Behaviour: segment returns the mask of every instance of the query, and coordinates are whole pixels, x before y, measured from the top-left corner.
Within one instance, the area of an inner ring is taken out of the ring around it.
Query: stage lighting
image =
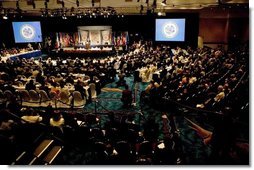
[[[93,3],[95,3],[94,0],[91,1],[93,8],[95,4]]]
[[[79,6],[79,0],[76,0],[76,4],[78,8]]]
[[[166,0],[163,0],[161,3],[162,6],[166,6],[167,4]]]

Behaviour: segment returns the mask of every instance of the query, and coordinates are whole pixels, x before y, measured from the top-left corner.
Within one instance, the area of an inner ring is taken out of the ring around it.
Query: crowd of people
[[[141,102],[153,108],[168,112],[175,112],[179,106],[189,108],[200,111],[209,111],[224,114],[225,107],[230,107],[233,112],[226,114],[241,119],[240,111],[248,104],[248,78],[249,74],[248,61],[248,54],[246,51],[230,52],[226,52],[221,49],[216,49],[206,48],[194,50],[189,47],[186,50],[179,47],[171,48],[168,46],[160,45],[155,47],[148,43],[142,44],[138,43],[134,43],[127,53],[117,56],[112,56],[104,58],[89,58],[75,59],[69,58],[65,59],[49,57],[45,59],[41,58],[37,60],[33,59],[21,59],[17,58],[14,60],[9,59],[0,62],[0,88],[2,92],[9,91],[14,95],[1,102],[1,109],[4,109],[5,115],[10,113],[20,117],[23,122],[38,123],[42,122],[53,127],[61,127],[61,133],[63,130],[63,125],[68,125],[75,128],[79,125],[76,123],[77,117],[71,118],[56,111],[49,105],[45,108],[47,112],[47,116],[43,116],[28,108],[24,111],[18,100],[19,92],[19,87],[24,87],[26,91],[35,90],[44,90],[49,96],[52,91],[58,95],[62,91],[69,96],[75,91],[80,92],[81,96],[91,102],[92,98],[91,92],[87,86],[93,82],[96,86],[96,91],[98,96],[101,92],[101,88],[109,83],[116,82],[116,87],[124,87],[122,94],[122,101],[125,108],[131,108],[133,94],[126,83],[125,77],[134,75],[134,81],[148,83],[147,87],[141,94]],[[108,126],[111,129],[106,129],[107,135],[98,136],[89,132],[90,139],[100,147],[95,148],[98,160],[102,164],[113,163],[109,161],[121,159],[119,163],[128,164],[168,164],[167,160],[173,164],[177,164],[177,156],[173,153],[172,140],[165,138],[165,145],[163,153],[156,152],[158,157],[154,157],[152,152],[143,157],[142,154],[134,156],[131,152],[138,151],[134,148],[128,148],[126,143],[132,143],[131,147],[134,147],[139,138],[138,132],[133,125],[132,121],[127,120],[122,124],[119,125],[112,114],[109,114]],[[16,139],[9,132],[5,134],[10,128],[15,125],[15,119],[6,119],[4,116],[1,120],[1,141],[12,141]],[[141,144],[148,138],[152,136],[156,138],[158,133],[158,129],[156,123],[154,126],[156,134],[147,134],[153,123],[144,132],[148,137],[138,142]],[[118,157],[115,157],[114,147],[127,147],[129,152],[118,149]],[[172,160],[162,159],[162,154],[169,154],[173,155]],[[101,138],[110,140],[107,143],[99,143]],[[117,130],[119,136],[109,133],[113,130]],[[129,139],[119,134],[121,134],[130,133]],[[68,85],[73,86],[73,90],[68,89]],[[149,141],[149,147],[155,141]],[[132,130],[134,135],[133,140],[131,137]],[[53,130],[53,133],[60,133],[57,131]],[[95,160],[87,163],[93,164]],[[106,148],[101,150],[102,145]],[[94,122],[98,122],[95,117]],[[104,154],[106,149],[108,154]],[[108,157],[109,152],[112,157]],[[85,137],[84,141],[89,140]],[[126,128],[122,128],[123,124]]]

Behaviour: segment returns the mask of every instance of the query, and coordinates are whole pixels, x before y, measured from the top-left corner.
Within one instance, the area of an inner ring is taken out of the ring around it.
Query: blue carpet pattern
[[[155,109],[145,104],[141,106],[140,99],[140,94],[146,87],[149,84],[147,83],[138,82],[133,84],[133,76],[124,78],[126,81],[133,93],[133,95],[136,94],[135,99],[136,105],[131,108],[127,109],[122,107],[122,103],[120,99],[121,97],[121,92],[102,92],[98,96],[98,102],[95,107],[95,101],[85,106],[84,110],[86,111],[100,113],[106,113],[109,111],[113,111],[117,114],[125,113],[126,114],[131,113],[135,113],[135,123],[140,124],[144,123],[149,117],[153,117],[160,127],[162,129],[162,115],[161,111]],[[167,113],[170,114],[175,114],[174,118],[176,126],[180,133],[180,139],[182,147],[182,157],[186,160],[183,160],[185,165],[199,165],[206,164],[210,151],[211,153],[211,148],[204,145],[202,140],[193,130],[189,128],[187,123],[184,118],[185,114],[181,114]],[[100,114],[101,123],[102,127],[107,120],[107,115],[103,114]],[[105,87],[112,88],[116,88],[116,84],[117,78],[116,81],[112,83],[106,85]],[[191,116],[191,117],[194,122],[196,118],[200,116],[194,112]],[[159,139],[163,139],[163,134],[161,129]],[[206,128],[211,129],[209,125],[204,124]],[[183,113],[183,109],[178,112]],[[124,89],[124,87],[119,87],[120,89]],[[142,108],[142,115],[141,113]],[[200,122],[201,121],[195,121]]]

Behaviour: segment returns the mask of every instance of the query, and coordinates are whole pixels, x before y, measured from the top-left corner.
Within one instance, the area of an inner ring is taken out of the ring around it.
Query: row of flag
[[[60,32],[58,33],[56,33],[55,46],[55,48],[72,47],[73,47],[78,44],[80,44],[81,40],[81,34],[77,32],[72,33],[68,33]],[[123,31],[125,32],[112,32],[111,34],[111,42],[108,43],[108,45],[123,46],[128,45],[129,40],[129,36],[127,31]]]

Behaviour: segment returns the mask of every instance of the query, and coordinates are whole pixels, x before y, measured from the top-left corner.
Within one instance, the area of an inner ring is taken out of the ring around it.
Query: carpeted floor
[[[159,125],[161,130],[162,126],[161,111],[154,109],[147,105],[142,105],[141,107],[140,100],[140,93],[144,90],[148,83],[144,83],[140,82],[133,84],[133,77],[126,77],[125,79],[130,88],[135,95],[135,99],[136,106],[132,106],[131,108],[127,109],[122,107],[122,103],[120,99],[121,97],[121,90],[125,89],[122,87],[117,88],[115,82],[106,85],[104,90],[102,89],[101,95],[98,95],[98,103],[93,102],[89,104],[85,107],[85,111],[94,112],[98,114],[103,113],[110,111],[114,111],[116,114],[127,113],[125,114],[131,113],[135,113],[135,123],[144,123],[144,121],[148,119],[152,116]],[[207,163],[207,159],[209,155],[210,151],[209,147],[204,145],[202,141],[194,131],[188,127],[188,125],[184,117],[185,115],[183,110],[179,110],[179,113],[167,113],[170,114],[174,114],[175,123],[180,133],[180,136],[184,160],[184,164],[188,165],[193,164],[201,165]],[[102,126],[103,128],[104,123],[107,119],[107,115],[101,114],[101,118]],[[195,113],[191,114],[193,115],[187,115],[194,119],[200,117]],[[163,135],[161,131],[159,138],[163,140]],[[142,108],[142,115],[139,114]],[[206,125],[205,127],[209,129],[210,127]]]

